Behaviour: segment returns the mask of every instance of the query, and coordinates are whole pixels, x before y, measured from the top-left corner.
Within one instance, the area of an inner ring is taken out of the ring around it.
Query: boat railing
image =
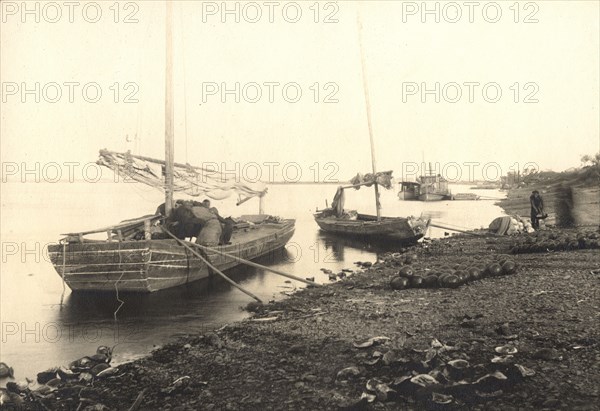
[[[122,241],[130,239],[130,237],[143,228],[145,239],[151,239],[151,228],[153,224],[164,217],[161,215],[147,215],[142,217],[123,221],[115,225],[105,227],[88,231],[62,234],[64,237],[60,242],[73,243],[81,243],[92,240],[85,239],[84,236],[93,234],[106,233],[108,242],[117,241]]]

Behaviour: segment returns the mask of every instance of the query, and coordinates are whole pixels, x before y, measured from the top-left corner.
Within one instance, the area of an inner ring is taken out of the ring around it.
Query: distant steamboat
[[[452,194],[448,187],[448,181],[439,174],[436,175],[431,172],[431,164],[430,166],[430,172],[428,175],[420,176],[416,182],[406,182],[404,181],[400,183],[400,190],[398,194],[399,199],[404,200],[433,201],[452,200]]]

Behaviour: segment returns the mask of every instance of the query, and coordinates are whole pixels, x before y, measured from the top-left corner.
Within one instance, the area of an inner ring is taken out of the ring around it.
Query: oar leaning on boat
[[[163,231],[191,252],[200,259],[211,269],[231,284],[259,302],[263,302],[256,296],[236,283],[210,263],[207,257],[202,255],[192,247],[196,247],[203,251],[210,251],[232,259],[241,263],[257,268],[263,269],[285,277],[289,278],[314,286],[321,286],[320,284],[265,266],[253,262],[231,254],[220,251],[215,248],[208,247],[198,244],[179,239],[167,229],[163,226],[160,226]]]

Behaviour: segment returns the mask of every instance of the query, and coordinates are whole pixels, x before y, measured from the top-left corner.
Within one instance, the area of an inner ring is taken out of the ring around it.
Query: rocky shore
[[[37,388],[13,383],[0,397],[3,409],[58,410],[332,410],[477,409],[482,410],[553,409],[600,410],[600,259],[598,248],[598,225],[500,237],[481,232],[425,242],[416,246],[381,255],[377,263],[358,263],[335,275],[324,270],[314,275],[337,280],[326,286],[305,288],[283,301],[263,305],[249,304],[250,318],[209,333],[191,334],[155,350],[144,359],[110,368],[106,348],[101,348],[91,362],[76,363],[73,371],[66,368],[44,372]],[[522,214],[521,205],[524,191],[512,191],[502,205],[509,213]]]

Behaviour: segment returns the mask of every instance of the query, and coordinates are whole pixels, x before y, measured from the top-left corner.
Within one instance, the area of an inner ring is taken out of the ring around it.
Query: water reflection
[[[73,292],[66,299],[63,308],[60,312],[59,319],[66,323],[112,319],[116,311],[117,320],[125,321],[136,319],[142,319],[149,316],[155,318],[168,314],[171,320],[194,313],[196,316],[198,311],[206,312],[207,303],[211,303],[229,293],[237,291],[234,287],[219,276],[215,274],[208,278],[158,292],[146,294],[134,293],[119,293],[117,298],[117,292]],[[264,279],[267,274],[262,269],[241,265],[226,271],[227,276],[240,285],[251,281],[258,289],[266,285]],[[253,261],[263,265],[270,266],[286,261],[289,256],[286,250],[282,249]]]
[[[331,233],[326,233],[319,231],[317,239],[324,244],[326,249],[331,249],[332,257],[339,261],[345,260],[345,252],[347,248],[366,251],[370,253],[374,253],[378,258],[383,254],[389,252],[396,252],[402,247],[397,244],[389,241],[378,239],[368,239],[353,237],[348,237]]]

